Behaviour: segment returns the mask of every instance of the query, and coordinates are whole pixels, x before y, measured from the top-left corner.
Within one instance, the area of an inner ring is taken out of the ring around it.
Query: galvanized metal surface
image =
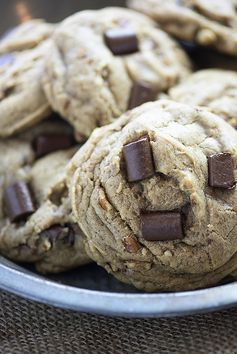
[[[218,310],[224,308],[237,305],[237,282],[203,290],[174,293],[168,293],[148,294],[136,292],[136,290],[125,286],[111,278],[97,266],[92,266],[88,274],[86,268],[79,269],[73,273],[74,275],[68,278],[66,284],[63,277],[58,277],[57,282],[37,275],[6,260],[0,257],[0,288],[24,297],[30,299],[47,304],[77,311],[95,313],[113,316],[138,317],[157,317],[174,316]]]

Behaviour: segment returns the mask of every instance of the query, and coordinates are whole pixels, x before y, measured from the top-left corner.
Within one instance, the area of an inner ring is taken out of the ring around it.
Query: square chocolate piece
[[[11,185],[7,188],[4,193],[4,203],[6,208],[7,214],[11,222],[16,222],[25,221],[29,216],[35,212],[34,199],[31,191],[27,183],[21,181],[15,183]]]
[[[209,185],[210,187],[227,189],[231,189],[234,188],[235,184],[234,169],[233,161],[232,157],[230,153],[220,153],[209,156],[208,159]]]
[[[114,28],[109,30],[104,34],[105,42],[108,47],[112,52],[115,55],[122,55],[131,54],[136,52],[139,50],[138,43],[138,39],[136,33],[131,29],[127,28],[123,28],[117,27],[119,28]]]
[[[157,96],[157,90],[150,84],[143,82],[144,83],[140,82],[134,83],[134,84],[132,88],[128,108],[132,109],[141,105],[147,102],[153,101],[156,100]]]
[[[182,221],[182,216],[180,212],[176,212],[170,211],[172,212],[159,212],[141,213],[141,226],[142,234],[145,240],[150,241],[168,241],[180,239],[184,237]]]
[[[40,158],[50,153],[58,151],[67,149],[73,146],[74,144],[74,140],[72,136],[68,134],[60,133],[62,134],[42,134],[38,136],[33,140],[32,145],[36,158]]]
[[[127,178],[129,182],[135,182],[143,180],[152,177],[155,173],[152,153],[149,138],[148,136],[145,136],[136,141],[128,144],[123,147],[123,153],[126,165],[127,173]]]

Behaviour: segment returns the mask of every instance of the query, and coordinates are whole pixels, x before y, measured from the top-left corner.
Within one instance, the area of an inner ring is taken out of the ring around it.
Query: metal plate
[[[176,293],[169,293],[149,294],[141,293],[117,281],[108,275],[100,268],[95,265],[84,267],[67,274],[63,274],[50,278],[46,278],[39,276],[0,257],[0,288],[33,300],[55,306],[85,312],[95,313],[107,315],[133,317],[158,317],[184,315],[186,314],[206,312],[233,306],[237,304],[237,282],[202,290]]]
[[[85,312],[132,317],[150,317],[171,316],[210,311],[237,305],[237,282],[208,289],[189,292],[171,293],[147,294],[138,291],[134,288],[121,283],[108,274],[102,269],[94,264],[84,267],[68,273],[47,277],[39,276],[28,267],[21,267],[0,257],[0,288],[27,298],[51,305]],[[0,0],[0,10],[2,14],[0,25],[0,34],[21,21],[23,15],[32,17],[43,18],[49,21],[56,22],[81,9],[90,8],[98,8],[104,6],[115,6],[124,5],[125,1],[71,0],[64,1],[52,0],[30,0],[26,1],[10,0]],[[214,61],[218,61],[217,54]]]

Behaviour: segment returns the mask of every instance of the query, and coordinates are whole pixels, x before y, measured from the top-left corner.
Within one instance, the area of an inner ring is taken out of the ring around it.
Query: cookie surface
[[[224,118],[228,123],[237,128],[237,109],[236,105],[237,97],[237,72],[232,71],[213,69],[199,71],[193,74],[183,83],[173,88],[169,91],[169,95],[173,100],[191,105],[206,106],[214,113]]]
[[[54,30],[56,26],[39,19],[35,19],[24,23],[6,32],[0,39],[0,54],[4,54],[6,53],[31,49],[35,47],[47,39],[52,35]]]
[[[199,288],[215,284],[237,268],[237,191],[235,185],[237,174],[237,132],[222,119],[206,110],[164,100],[146,104],[126,113],[114,123],[105,127],[95,130],[87,142],[71,161],[68,171],[68,180],[74,213],[86,237],[85,245],[89,256],[108,271],[124,282],[132,283],[137,287],[148,291],[163,290],[183,290]]]
[[[2,56],[0,56],[0,137],[9,137],[35,124],[48,116],[51,111],[50,107],[42,88],[41,81],[45,53],[49,50],[49,43],[46,41],[33,49],[20,52],[9,53]]]
[[[180,39],[192,41],[204,46],[210,46],[222,52],[236,56],[237,54],[237,33],[236,35],[237,22],[236,1],[228,0],[223,1],[207,0],[145,0],[128,0],[128,6],[150,16],[154,19],[169,33]]]
[[[155,28],[155,24],[146,17],[130,10],[119,8],[108,8],[96,11],[83,11],[68,18],[58,27],[53,36],[53,43],[47,59],[44,77],[44,88],[48,99],[54,110],[58,112],[69,120],[79,134],[88,137],[96,127],[108,124],[128,109],[145,101],[154,100],[158,92],[165,91],[187,75],[190,71],[190,63],[185,54],[177,44],[164,32]]]
[[[75,223],[73,218],[65,180],[65,172],[66,166],[75,151],[75,148],[57,151],[56,143],[52,148],[52,142],[57,135],[62,140],[66,136],[71,140],[71,131],[64,125],[52,123],[44,123],[13,139],[0,140],[1,159],[0,171],[0,253],[5,256],[15,261],[35,263],[37,270],[43,273],[52,273],[64,271],[88,263],[89,259],[84,250],[82,232]],[[44,136],[44,147],[48,144],[48,151],[53,148],[54,152],[49,153],[40,158],[37,154],[39,153],[39,141]]]

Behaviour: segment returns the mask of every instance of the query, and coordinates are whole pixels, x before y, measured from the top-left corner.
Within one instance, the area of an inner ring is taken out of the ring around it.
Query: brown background
[[[110,1],[106,0],[0,0],[0,33],[6,30],[10,27],[15,25],[20,22],[19,12],[22,12],[22,7],[24,7],[32,17],[44,18],[48,21],[56,22],[61,20],[66,17],[75,12],[82,9],[90,9],[108,6],[120,6],[125,5],[125,1],[111,0]]]

